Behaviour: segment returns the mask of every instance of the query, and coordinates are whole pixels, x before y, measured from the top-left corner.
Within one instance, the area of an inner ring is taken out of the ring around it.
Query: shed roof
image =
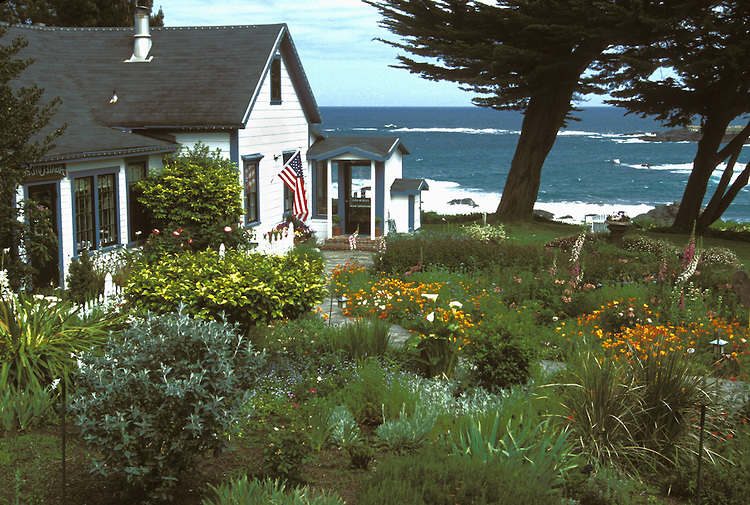
[[[24,86],[35,84],[45,89],[44,100],[48,102],[59,95],[62,103],[47,132],[67,122],[67,132],[56,142],[57,146],[50,154],[58,156],[105,147],[111,149],[167,145],[171,142],[111,130],[115,128],[138,131],[142,129],[205,129],[242,128],[258,95],[262,80],[276,51],[282,54],[310,123],[320,123],[320,114],[285,24],[248,26],[151,28],[151,62],[125,62],[133,53],[134,28],[76,28],[12,26],[2,40],[3,45],[20,34],[29,44],[19,54],[19,58],[30,57],[35,61],[15,81]],[[117,103],[109,103],[114,91],[117,95]]]
[[[429,190],[429,186],[424,179],[395,179],[390,188],[392,194],[399,194],[414,195],[418,194],[423,190]]]
[[[347,153],[354,154],[377,161],[384,161],[390,158],[397,149],[403,154],[409,154],[408,150],[399,137],[383,136],[332,136],[316,140],[307,152],[307,158],[313,160],[320,161],[332,158]]]

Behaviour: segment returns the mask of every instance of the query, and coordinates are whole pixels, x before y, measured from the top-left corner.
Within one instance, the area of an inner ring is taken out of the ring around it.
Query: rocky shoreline
[[[701,139],[702,135],[698,127],[688,127],[668,130],[668,131],[645,134],[638,137],[641,140],[652,142],[697,142]],[[730,126],[724,137],[723,142],[729,142],[741,132],[744,127],[740,126]],[[744,143],[750,144],[750,139]]]

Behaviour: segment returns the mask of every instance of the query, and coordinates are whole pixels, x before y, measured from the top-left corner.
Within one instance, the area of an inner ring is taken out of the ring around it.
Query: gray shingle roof
[[[312,146],[308,149],[307,158],[313,160],[325,160],[346,153],[356,154],[377,161],[383,161],[391,157],[397,148],[403,154],[409,154],[408,150],[399,137],[383,136],[332,136],[327,138],[316,140]]]
[[[169,142],[115,130],[111,128],[239,128],[243,126],[273,52],[278,48],[284,57],[309,121],[320,123],[319,112],[285,24],[251,26],[151,28],[151,62],[124,63],[133,53],[134,28],[67,28],[12,26],[1,42],[6,43],[20,34],[29,44],[18,57],[31,57],[36,61],[22,73],[18,81],[22,85],[36,84],[44,88],[46,101],[59,96],[63,102],[50,127],[56,127],[65,122],[69,124],[66,133],[57,141],[52,156],[104,149],[129,149],[147,146],[167,146]],[[118,95],[117,103],[109,104],[114,90]]]
[[[392,194],[418,194],[423,190],[429,190],[429,186],[424,179],[395,179],[390,188]]]

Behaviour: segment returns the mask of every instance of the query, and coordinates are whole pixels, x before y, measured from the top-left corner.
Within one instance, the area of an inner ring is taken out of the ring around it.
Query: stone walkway
[[[360,251],[352,252],[348,250],[321,250],[325,264],[325,271],[326,279],[330,280],[331,273],[336,266],[345,264],[354,260],[366,267],[373,267],[372,252]],[[328,322],[333,326],[338,326],[352,322],[354,319],[344,315],[339,307],[336,298],[332,301],[330,296],[321,302],[318,306],[321,312],[329,317]],[[390,332],[392,345],[397,346],[402,346],[412,333],[398,325],[392,325]]]

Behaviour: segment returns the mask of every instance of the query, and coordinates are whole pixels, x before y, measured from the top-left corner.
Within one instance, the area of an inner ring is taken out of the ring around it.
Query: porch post
[[[332,238],[332,202],[333,198],[332,187],[332,182],[331,163],[330,159],[326,159],[326,164],[327,204],[327,238]]]
[[[371,160],[371,172],[370,176],[372,189],[370,199],[370,239],[373,240],[375,239],[375,227],[376,205],[376,194],[377,190],[376,179],[376,164],[375,160]]]

